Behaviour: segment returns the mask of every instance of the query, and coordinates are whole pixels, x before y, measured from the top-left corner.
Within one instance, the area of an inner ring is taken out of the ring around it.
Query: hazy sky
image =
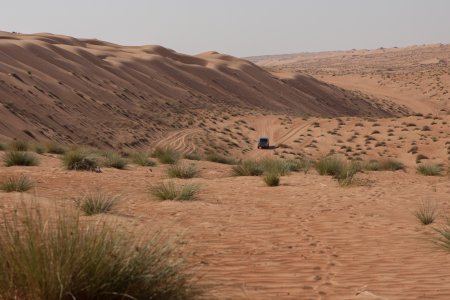
[[[229,0],[32,0],[0,0],[0,30],[28,33],[47,32],[63,34],[83,38],[96,38],[116,43],[130,45],[159,44],[181,52],[192,54],[212,50],[242,56],[289,53],[308,51],[340,50],[355,48],[371,48],[401,46],[428,43],[450,43],[450,0]]]

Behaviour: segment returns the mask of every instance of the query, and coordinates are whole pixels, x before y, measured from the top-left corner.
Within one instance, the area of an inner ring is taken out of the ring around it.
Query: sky
[[[94,38],[124,45],[139,45],[158,44],[183,53],[194,54],[212,50],[241,57],[271,54],[357,49],[369,49],[383,47],[398,47],[434,43],[450,43],[450,1],[446,0],[121,0],[0,0],[0,30],[27,33],[47,32],[72,36],[79,38]]]

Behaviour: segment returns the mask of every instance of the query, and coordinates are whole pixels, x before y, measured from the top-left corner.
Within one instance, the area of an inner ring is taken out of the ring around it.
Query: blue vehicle
[[[261,137],[259,140],[258,145],[258,149],[268,149],[270,146],[269,142],[269,138],[267,137]]]

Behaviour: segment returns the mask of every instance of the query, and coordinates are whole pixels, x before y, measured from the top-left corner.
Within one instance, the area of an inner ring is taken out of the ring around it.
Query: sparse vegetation
[[[230,157],[228,157],[218,154],[208,154],[206,158],[209,161],[218,163],[225,164],[233,165],[237,163],[235,159]]]
[[[87,150],[79,149],[77,150],[73,150],[65,153],[62,158],[63,163],[66,169],[71,170],[76,170],[95,171],[98,167],[98,157],[94,154]]]
[[[3,159],[5,164],[5,166],[9,167],[14,166],[36,166],[40,163],[39,162],[38,158],[33,154],[29,152],[19,151],[10,151],[6,152]]]
[[[100,192],[96,192],[94,193],[90,193],[82,197],[75,199],[76,205],[84,214],[88,215],[92,215],[111,212],[117,204],[119,200],[119,197],[114,195],[109,194]]]
[[[402,163],[393,159],[386,159],[381,161],[375,160],[371,160],[362,166],[364,170],[371,171],[393,171],[402,170],[406,167]]]
[[[28,142],[20,140],[14,140],[16,141],[12,141],[9,145],[9,150],[14,151],[28,151],[30,148],[30,146]]]
[[[422,202],[418,209],[414,212],[414,214],[420,221],[423,225],[428,225],[434,222],[435,219],[437,215],[437,206],[436,204],[432,204],[429,202]]]
[[[341,159],[336,156],[330,156],[319,159],[316,163],[315,167],[317,171],[320,175],[328,175],[335,176],[341,173],[344,167],[344,163]]]
[[[156,162],[150,159],[147,154],[143,153],[135,153],[130,156],[132,163],[133,163],[140,166],[155,166],[156,164]]]
[[[195,153],[186,153],[188,154],[184,154],[184,158],[189,160],[193,160],[198,161],[202,159],[202,158],[199,154]]]
[[[123,232],[117,227],[104,222],[83,222],[78,215],[63,211],[48,213],[37,207],[23,207],[17,208],[12,216],[3,218],[0,233],[0,298],[5,299],[118,299],[196,299],[200,292],[190,273],[180,259],[174,259],[175,253],[174,243],[169,242],[165,235],[156,231],[147,233],[148,241],[139,241],[128,233]]]
[[[150,188],[150,192],[156,197],[161,200],[177,200],[179,201],[194,200],[199,189],[198,185],[192,184],[187,184],[181,187],[177,187],[174,182],[170,181],[168,182],[163,182],[153,186]]]
[[[176,164],[180,157],[180,153],[170,148],[164,148],[158,147],[153,151],[152,156],[153,157],[157,158],[160,162],[160,163],[167,164]]]
[[[438,176],[442,175],[443,168],[439,165],[437,164],[433,164],[426,163],[418,165],[416,169],[418,173],[427,176]]]
[[[280,182],[280,175],[277,173],[267,173],[263,178],[263,179],[267,186],[278,186]]]
[[[118,154],[114,152],[110,152],[108,151],[103,154],[104,159],[103,161],[103,165],[106,167],[120,169],[120,170],[125,169],[127,165],[127,161],[121,156]]]
[[[5,181],[0,183],[0,189],[6,192],[23,192],[27,191],[33,187],[33,182],[28,176],[22,175],[18,177],[10,177]]]
[[[195,165],[191,164],[188,165],[180,163],[170,166],[167,170],[168,176],[172,178],[176,178],[187,179],[197,177],[199,173],[199,170]]]
[[[52,142],[46,145],[47,149],[47,152],[52,154],[56,154],[60,155],[65,153],[66,152],[66,148],[56,143]]]
[[[260,161],[246,160],[235,166],[233,166],[232,170],[232,174],[235,176],[259,176],[263,174],[264,172],[264,167]]]

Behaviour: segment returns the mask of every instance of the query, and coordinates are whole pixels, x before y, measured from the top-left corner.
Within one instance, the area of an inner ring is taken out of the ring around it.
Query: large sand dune
[[[20,34],[0,32],[0,137],[43,140],[49,139],[67,143],[93,144],[103,147],[133,147],[151,145],[167,132],[176,129],[198,126],[205,115],[216,115],[226,113],[271,112],[326,116],[359,115],[387,116],[407,112],[403,107],[344,90],[302,74],[272,74],[248,61],[213,52],[189,56],[158,46],[127,47],[96,40],[84,40],[49,34]]]

